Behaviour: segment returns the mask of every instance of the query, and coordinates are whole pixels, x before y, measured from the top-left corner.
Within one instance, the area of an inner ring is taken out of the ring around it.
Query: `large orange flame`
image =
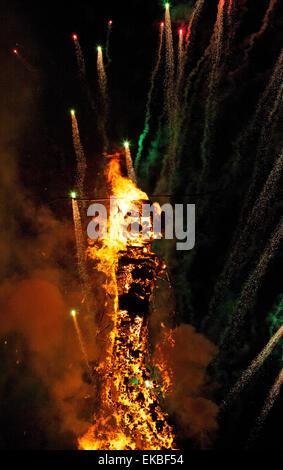
[[[96,370],[103,377],[101,395],[101,407],[94,416],[94,423],[85,435],[79,439],[79,448],[87,450],[120,450],[149,449],[156,450],[173,448],[174,437],[166,416],[159,404],[158,395],[163,391],[155,378],[151,376],[149,364],[150,360],[147,341],[147,323],[144,316],[138,314],[132,315],[126,310],[119,309],[119,291],[128,292],[133,281],[129,265],[123,269],[122,285],[117,280],[117,267],[123,252],[131,260],[134,252],[135,260],[142,268],[145,257],[155,271],[162,264],[150,249],[149,243],[138,237],[133,238],[125,236],[125,231],[120,228],[131,221],[127,219],[133,201],[148,200],[147,195],[143,192],[128,178],[122,176],[118,157],[110,158],[107,170],[107,179],[110,186],[111,195],[117,198],[119,203],[119,210],[115,209],[111,222],[114,226],[106,239],[88,249],[88,255],[98,261],[98,267],[106,276],[104,288],[107,293],[105,304],[105,315],[111,325],[110,331],[106,338],[105,356]],[[153,290],[153,280],[146,280],[149,290]]]

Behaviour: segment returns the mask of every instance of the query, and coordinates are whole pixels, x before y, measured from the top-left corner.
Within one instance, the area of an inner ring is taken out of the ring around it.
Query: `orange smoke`
[[[35,351],[46,351],[53,347],[60,342],[60,337],[64,320],[65,308],[63,300],[59,290],[56,286],[47,281],[38,279],[29,279],[20,282],[15,288],[4,307],[5,317],[5,327],[7,331],[15,328],[19,331],[23,332],[28,339],[32,349]]]
[[[162,375],[164,388],[167,393],[166,402],[170,411],[174,413],[182,429],[182,438],[187,437],[198,441],[202,447],[209,444],[210,440],[217,429],[217,423],[216,419],[218,411],[217,405],[207,398],[212,389],[212,385],[208,385],[208,377],[206,373],[206,368],[217,352],[217,348],[207,339],[203,335],[196,333],[194,328],[190,325],[182,325],[171,331],[167,329],[163,325],[160,342],[156,345],[153,359],[156,366],[160,368],[164,371]]]

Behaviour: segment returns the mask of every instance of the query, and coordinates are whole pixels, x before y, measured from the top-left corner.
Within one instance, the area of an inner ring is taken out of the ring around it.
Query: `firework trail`
[[[236,0],[229,0],[229,2],[226,6],[227,12],[226,18],[227,22],[227,29],[228,29],[227,33],[226,49],[226,53],[229,54],[231,47],[232,40],[233,40],[235,36],[236,27]]]
[[[250,381],[254,375],[260,368],[283,336],[283,325],[278,330],[273,336],[264,348],[252,362],[242,375],[228,394],[226,399],[222,402],[221,406],[221,410],[225,410],[237,397],[242,390]]]
[[[256,42],[264,33],[267,29],[269,25],[269,22],[272,15],[275,7],[278,2],[278,0],[269,0],[269,5],[263,19],[262,25],[260,29],[260,30],[255,33],[252,34],[249,39],[249,43],[247,49],[243,52],[245,52],[245,56],[243,60],[244,63],[248,58],[248,56],[250,52],[253,48]]]
[[[181,27],[179,31],[178,56],[177,77],[175,85],[174,83],[173,98],[174,96],[171,115],[171,128],[168,128],[171,132],[168,149],[164,159],[163,172],[165,174],[170,174],[170,184],[172,184],[175,171],[177,167],[177,155],[180,150],[180,136],[185,117],[188,114],[181,109],[181,100],[187,102],[187,96],[192,77],[190,76],[186,87],[184,93],[182,93],[182,87],[185,67],[188,59],[188,53],[194,38],[194,31],[198,23],[205,1],[206,0],[198,0],[194,8],[192,16],[187,31],[184,42],[184,31]],[[165,188],[160,187],[156,190],[162,190]],[[169,19],[170,21],[170,15],[168,10]],[[167,67],[169,71],[171,69]]]
[[[245,245],[248,243],[248,235],[251,234],[250,227],[255,228],[267,215],[268,209],[274,199],[282,172],[282,155],[276,162],[269,176],[265,186],[256,203],[252,206],[256,196],[257,189],[262,181],[262,174],[265,163],[265,157],[272,134],[272,129],[277,122],[283,95],[283,50],[282,50],[276,63],[273,72],[266,88],[259,101],[253,118],[245,132],[236,143],[236,149],[237,155],[234,159],[234,169],[237,171],[250,139],[254,138],[255,134],[259,132],[255,163],[250,184],[241,212],[238,224],[231,243],[233,248],[215,287],[215,292],[209,308],[209,318],[214,308],[220,301],[222,293],[228,288],[234,273],[238,268],[240,255],[243,259],[246,255]],[[243,253],[240,252],[244,249]]]
[[[107,89],[107,79],[103,61],[103,57],[102,48],[98,45],[97,52],[97,68],[99,81],[99,85],[100,91],[104,101],[104,106],[107,106],[108,102]]]
[[[125,155],[127,169],[127,173],[129,178],[135,183],[136,183],[136,176],[134,168],[130,150],[129,142],[126,141],[125,143],[124,141]]]
[[[174,124],[174,136],[169,145],[168,154],[165,159],[165,160],[169,159],[171,168],[175,169],[177,165],[177,152],[181,151],[179,138],[185,118],[188,113],[184,109],[181,113],[181,87],[184,75],[185,66],[189,57],[189,53],[191,50],[195,36],[195,32],[205,1],[206,0],[198,0],[194,8],[190,22],[186,33],[184,50],[182,50],[182,44],[184,43],[183,34],[183,30],[181,36],[179,30],[179,54],[177,80],[177,100],[175,108]],[[187,81],[187,84],[184,90],[182,101],[187,103],[187,98],[193,75],[191,75]],[[197,73],[198,69],[194,72]]]
[[[166,110],[168,115],[168,119],[169,129],[173,130],[172,129],[174,124],[175,104],[174,76],[174,53],[171,22],[170,14],[169,3],[165,3],[165,27],[166,49],[166,83],[165,81],[166,89],[166,94],[165,92],[166,100]]]
[[[82,334],[81,330],[78,323],[77,316],[77,312],[74,310],[71,311],[71,316],[72,316],[75,329],[78,339],[81,351],[85,362],[89,372],[90,378],[92,378],[92,371],[90,366],[87,352],[86,348]]]
[[[77,253],[78,269],[82,287],[83,295],[85,299],[88,299],[90,292],[91,292],[86,268],[85,259],[85,247],[83,235],[81,219],[77,201],[72,197],[73,221],[74,219],[75,237],[76,241]],[[87,308],[88,306],[88,302],[86,302]]]
[[[280,53],[269,82],[259,102],[255,115],[254,122],[256,123],[260,116],[262,111],[266,110],[269,114],[269,120],[273,117],[275,112],[278,108],[280,103],[282,100],[282,96],[283,64],[283,48]]]
[[[175,90],[175,102],[173,114],[173,126],[172,135],[169,144],[167,154],[165,157],[165,162],[169,161],[170,174],[173,175],[175,171],[176,167],[176,158],[179,142],[179,138],[181,127],[180,113],[181,107],[181,91],[184,73],[185,61],[184,38],[183,30],[182,27],[179,31],[178,52],[178,57],[177,76]]]
[[[234,0],[229,0],[228,9],[228,13],[231,14],[233,10],[234,4]]]
[[[283,236],[283,219],[282,217],[279,223],[269,240],[262,254],[256,267],[244,285],[237,304],[231,323],[226,330],[222,344],[226,344],[227,339],[232,340],[238,332],[240,324],[247,313],[256,295],[266,271],[276,252],[277,251]]]
[[[252,125],[251,129],[251,133],[260,128],[260,132],[257,147],[255,163],[253,170],[251,182],[242,211],[241,218],[241,223],[252,202],[254,196],[264,176],[265,161],[269,147],[268,145],[271,141],[274,128],[277,123],[279,115],[280,107],[282,103],[283,93],[283,50],[282,50],[273,72],[269,83],[258,105]]]
[[[239,262],[239,256],[245,256],[242,250],[247,247],[247,240],[251,234],[268,216],[268,212],[277,195],[278,189],[280,189],[280,181],[283,175],[283,153],[276,161],[272,170],[256,202],[253,207],[247,220],[246,225],[239,238],[238,245],[232,253],[230,260],[230,264],[234,264],[237,258]]]
[[[220,76],[219,70],[225,50],[224,43],[224,21],[227,15],[225,0],[220,0],[218,6],[218,11],[213,33],[209,44],[195,67],[189,75],[183,94],[183,99],[186,108],[177,121],[175,128],[176,141],[179,140],[179,136],[186,116],[187,121],[190,122],[191,108],[191,104],[189,107],[188,100],[189,92],[191,88],[194,77],[198,76],[202,65],[203,65],[209,57],[211,68],[209,75],[208,94],[205,109],[205,122],[203,138],[201,144],[201,154],[203,165],[203,171],[200,176],[200,180],[199,184],[201,183],[204,171],[206,168],[207,160],[206,156],[212,139],[212,125],[216,115],[216,104],[213,100],[217,89]],[[187,30],[185,42],[185,48],[184,67],[185,67],[189,56],[187,51],[191,48],[195,35],[195,30],[205,4],[205,0],[198,0],[195,6],[190,23]],[[178,152],[181,153],[183,147],[178,144]],[[171,158],[172,160],[172,151]]]
[[[225,0],[219,0],[218,8],[217,17],[215,25],[213,38],[214,44],[214,49],[212,53],[212,75],[211,80],[209,85],[211,89],[213,86],[213,78],[216,76],[218,67],[221,61],[223,52],[224,34],[224,30],[225,8]]]
[[[188,51],[191,46],[194,39],[195,39],[194,35],[194,31],[196,26],[197,25],[205,3],[205,0],[197,0],[188,26],[185,39],[185,53],[186,51],[185,58],[185,62],[186,60]]]
[[[77,35],[75,34],[72,35],[74,41],[76,57],[77,61],[78,68],[80,76],[85,78],[86,74],[85,62],[84,58]]]
[[[218,7],[217,17],[210,45],[205,53],[205,55],[210,52],[211,69],[208,84],[208,95],[205,107],[205,120],[203,138],[201,144],[201,156],[203,168],[200,177],[200,185],[202,181],[208,166],[208,162],[211,151],[211,145],[213,138],[213,124],[215,120],[217,110],[216,109],[216,92],[219,84],[220,76],[220,67],[225,49],[224,44],[224,22],[226,13],[225,6],[225,0],[219,0]]]
[[[107,61],[107,66],[109,65],[111,61],[109,53],[110,41],[111,34],[112,30],[112,26],[113,24],[112,20],[110,20],[108,21],[107,34],[106,44],[105,53]]]
[[[38,71],[38,69],[29,63],[20,53],[18,49],[13,49],[13,53],[26,69],[31,73],[37,73]]]
[[[266,125],[271,123],[274,119],[279,108],[280,104],[282,100],[282,91],[283,69],[283,48],[274,67],[271,77],[257,105],[256,110],[254,116],[249,125],[244,135],[243,142],[238,142],[238,145],[242,147],[250,137],[250,135],[256,131],[260,128],[264,132]]]
[[[190,22],[188,26],[185,39],[184,68],[190,55],[191,50],[194,43],[195,37],[195,30],[198,24],[203,8],[205,4],[205,0],[197,0],[191,18]],[[184,97],[186,101],[187,99],[188,93],[191,83],[192,78],[197,74],[200,66],[210,51],[210,47],[208,47],[203,56],[200,60],[195,69],[191,73],[189,77],[187,85],[184,91]]]
[[[102,48],[98,45],[97,52],[97,65],[98,79],[99,87],[102,103],[102,114],[99,121],[99,127],[102,135],[104,146],[104,151],[107,151],[108,146],[107,129],[106,131],[108,116],[109,100],[107,90],[107,78],[104,66]]]
[[[270,391],[267,399],[262,410],[260,415],[257,420],[255,427],[251,433],[249,438],[247,448],[251,445],[258,435],[264,423],[264,422],[272,408],[280,392],[283,381],[283,369],[282,369],[273,386]]]
[[[80,198],[83,198],[84,192],[84,184],[86,168],[86,160],[83,148],[81,142],[79,132],[78,125],[74,110],[71,111],[72,122],[72,126],[73,144],[76,156],[77,162],[77,179],[76,183],[78,192]]]
[[[160,66],[163,41],[164,25],[163,21],[160,25],[160,29],[159,44],[157,58],[156,63],[151,76],[150,84],[150,88],[148,94],[146,108],[146,114],[144,128],[143,132],[139,138],[138,147],[138,152],[136,158],[135,167],[137,171],[140,160],[143,148],[143,143],[149,131],[150,114],[150,110],[153,91],[154,89],[156,76],[158,72]]]
[[[247,47],[245,42],[243,49],[244,56],[241,61],[241,65],[237,68],[236,68],[232,74],[230,74],[230,78],[233,79],[235,86],[237,85],[236,81],[234,77],[238,75],[244,69],[248,67],[249,63],[249,54],[253,51],[258,39],[262,37],[268,27],[276,5],[278,2],[278,0],[270,0],[269,5],[267,9],[263,18],[262,25],[258,31],[250,35]],[[234,16],[235,6],[232,4],[230,19],[231,22]]]
[[[183,79],[184,73],[185,59],[184,38],[184,31],[181,27],[179,30],[178,52],[178,57],[177,78],[177,96],[179,97],[180,90]]]
[[[74,43],[75,47],[75,51],[78,69],[80,81],[83,89],[87,97],[92,109],[95,110],[95,106],[87,80],[86,75],[86,71],[85,62],[82,50],[80,46],[80,45],[77,34],[73,34],[72,38],[73,38]]]
[[[244,227],[240,233],[235,237],[232,246],[232,250],[226,263],[223,271],[215,287],[215,291],[209,307],[209,318],[210,318],[215,309],[216,305],[220,302],[222,296],[222,292],[228,288],[231,282],[234,273],[245,259],[247,255],[247,249],[251,242],[251,238],[260,225],[262,223],[267,220],[269,214],[269,210],[276,198],[277,193],[280,188],[280,181],[283,175],[283,153],[277,160],[262,190],[247,219]]]

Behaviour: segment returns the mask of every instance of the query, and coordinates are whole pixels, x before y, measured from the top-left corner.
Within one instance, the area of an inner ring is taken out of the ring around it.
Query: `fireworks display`
[[[84,57],[82,52],[77,34],[73,34],[72,37],[74,42],[76,55],[77,63],[79,72],[82,77],[84,77],[86,72],[85,67],[85,62]]]
[[[130,150],[130,145],[128,141],[125,141],[124,143],[125,155],[127,170],[128,177],[134,182],[136,182],[136,177]]]
[[[76,115],[74,110],[71,110],[72,125],[73,143],[76,156],[77,160],[77,184],[76,182],[79,197],[82,198],[84,194],[84,185],[86,169],[86,161],[83,148],[81,143]]]
[[[0,448],[146,451],[212,449],[278,449],[282,445],[276,431],[282,406],[283,356],[282,240],[283,236],[282,201],[283,164],[282,141],[283,54],[279,0],[269,0],[255,6],[251,0],[177,1],[170,3],[151,2],[140,11],[140,26],[136,17],[139,1],[122,6],[110,1],[98,7],[85,0],[53,19],[50,32],[42,33],[41,11],[33,11],[34,35],[42,39],[33,47],[27,33],[14,38],[16,27],[11,28],[3,60],[5,97],[2,113],[3,130],[2,143],[3,219],[8,221],[1,237],[3,281],[0,286],[1,317],[0,356],[5,371],[0,386],[4,429],[0,439]],[[192,234],[190,205],[195,205],[194,247],[179,250]],[[46,6],[44,10],[48,18],[57,14]]]
[[[146,109],[146,115],[144,129],[139,139],[138,147],[138,151],[135,162],[137,169],[140,160],[143,148],[143,143],[149,131],[150,116],[151,118],[150,112],[152,96],[154,88],[156,76],[158,72],[161,60],[161,55],[163,43],[164,27],[164,22],[160,22],[160,35],[158,51],[156,63],[151,76],[150,85],[150,89],[148,95]]]

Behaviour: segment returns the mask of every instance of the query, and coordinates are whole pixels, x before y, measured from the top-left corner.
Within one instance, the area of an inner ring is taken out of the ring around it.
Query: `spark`
[[[77,195],[76,192],[72,191],[70,194],[70,196],[72,199],[76,199]]]
[[[73,34],[72,37],[74,41],[74,44],[76,57],[78,69],[80,81],[84,91],[89,101],[90,105],[93,110],[95,110],[95,104],[89,86],[86,76],[86,70],[84,57],[79,41],[77,34]]]
[[[92,371],[89,363],[87,351],[83,336],[80,327],[78,323],[77,314],[76,310],[71,310],[71,315],[73,319],[75,329],[80,347],[85,363],[89,372],[90,379],[92,380]]]
[[[168,9],[170,8],[170,6],[169,2],[166,2],[165,4],[165,8]]]
[[[128,175],[131,180],[135,183],[136,183],[136,176],[132,158],[130,150],[130,145],[129,141],[124,141],[123,145],[124,145],[125,150],[125,154],[127,170]]]
[[[219,0],[217,12],[217,18],[214,26],[214,30],[208,47],[205,52],[203,58],[209,51],[211,59],[211,65],[208,82],[208,92],[205,107],[205,115],[203,135],[200,146],[201,150],[202,170],[199,177],[199,186],[201,186],[202,182],[207,176],[211,163],[211,159],[213,151],[213,145],[215,130],[214,120],[217,114],[218,98],[217,93],[218,93],[221,76],[221,64],[224,59],[225,61],[225,52],[229,44],[229,35],[226,31],[225,24],[227,17],[227,13],[225,7],[225,0]]]
[[[183,29],[179,29],[179,34],[178,55],[178,61],[177,74],[176,95],[177,95],[176,102],[176,109],[175,107],[176,113],[176,124],[178,119],[178,114],[180,110],[181,87],[183,79],[185,63],[184,46],[183,44],[184,40],[183,33]],[[176,135],[176,142],[177,144],[178,136],[178,132]]]
[[[35,67],[31,64],[28,61],[16,48],[12,50],[13,53],[22,64],[26,70],[27,69],[30,73],[36,73],[37,71],[36,67]]]
[[[110,55],[109,53],[110,43],[110,39],[112,30],[112,26],[113,22],[114,21],[110,20],[108,22],[107,34],[105,50],[105,53],[107,61],[107,65],[109,65],[111,61]]]
[[[101,117],[99,121],[99,129],[103,138],[104,150],[107,151],[108,147],[107,124],[108,120],[109,106],[109,98],[107,88],[107,77],[104,64],[103,57],[102,47],[97,45],[97,63],[98,81],[101,98],[101,102],[102,108]]]
[[[76,187],[78,191],[79,197],[83,198],[84,189],[84,185],[86,166],[86,160],[83,147],[80,138],[79,130],[77,121],[74,110],[71,112],[72,120],[72,128],[73,144],[76,156],[77,164],[77,170]]]
[[[269,393],[259,417],[257,419],[256,424],[250,435],[249,439],[248,440],[248,447],[255,440],[261,429],[265,421],[275,402],[279,395],[283,382],[283,369],[282,369],[279,374],[276,380]]]
[[[73,117],[75,115],[75,111],[73,108],[70,112]]]
[[[88,275],[85,262],[85,246],[80,213],[77,201],[73,198],[72,200],[73,218],[75,233],[76,246],[77,250],[77,255],[78,269],[84,298],[88,301],[86,303],[87,309],[89,304],[88,302],[89,294],[91,291]]]
[[[185,48],[183,60],[185,68],[188,60],[191,60],[192,52],[194,45],[194,39],[197,28],[203,9],[205,5],[205,0],[198,0],[195,4],[189,24],[187,30],[185,38]],[[182,103],[186,103],[186,112],[179,113],[177,127],[180,129],[176,129],[176,134],[180,135],[182,127],[184,123],[185,117],[189,114],[188,103],[189,92],[191,88],[192,84],[192,79],[194,75],[198,73],[198,70],[204,59],[204,55],[200,60],[197,65],[192,71],[186,81],[186,86],[184,87],[183,94]],[[179,139],[178,144],[178,157],[176,160],[177,166],[182,152]]]
[[[174,121],[175,101],[174,73],[174,67],[175,69],[174,60],[174,51],[172,33],[171,21],[169,7],[169,3],[166,3],[165,20],[165,27],[166,49],[166,76],[165,81],[166,105],[166,109],[168,116],[168,122],[171,132]]]
[[[248,215],[246,215],[245,225],[239,224],[242,228],[240,233],[237,232],[237,237],[235,237],[232,250],[221,275],[215,286],[215,291],[209,307],[209,316],[211,317],[212,313],[219,302],[223,291],[229,287],[233,277],[233,273],[237,270],[238,265],[242,263],[246,257],[246,251],[245,247],[252,243],[252,236],[254,232],[266,218],[270,209],[276,199],[280,185],[280,178],[282,177],[283,169],[283,153],[276,161],[273,168],[270,173],[262,190],[253,207]]]
[[[85,74],[86,72],[85,67],[85,63],[83,53],[81,49],[78,37],[75,33],[72,37],[73,37],[75,49],[76,56],[79,73],[82,80],[86,83],[85,80]]]
[[[228,326],[224,335],[224,341],[235,337],[238,332],[239,328],[251,305],[266,273],[266,272],[271,261],[277,251],[283,236],[283,216],[273,233],[271,235],[265,247],[255,268],[248,278],[243,287],[229,326]]]
[[[272,337],[264,348],[252,362],[249,366],[243,373],[237,382],[233,387],[228,394],[227,398],[222,402],[221,407],[222,410],[228,407],[237,397],[242,390],[250,381],[263,364],[266,359],[267,359],[281,339],[283,335],[283,325],[278,330]]]
[[[152,97],[155,85],[156,77],[159,70],[161,59],[161,55],[163,44],[163,39],[165,22],[161,22],[160,25],[159,45],[158,49],[156,62],[151,76],[150,82],[150,86],[147,98],[146,109],[146,114],[145,118],[144,129],[139,139],[138,146],[138,151],[135,162],[135,167],[137,171],[139,165],[143,149],[143,143],[146,137],[149,132],[149,126],[151,118],[151,112],[150,114],[151,107]]]
[[[176,146],[176,138],[178,111],[178,90],[180,81],[178,75],[178,81],[176,85],[175,80],[175,58],[173,42],[171,20],[169,7],[169,3],[165,11],[165,38],[166,50],[165,79],[164,83],[165,85],[165,105],[164,110],[167,114],[166,118],[167,122],[168,132],[169,146],[163,162],[162,174],[168,176],[174,173],[175,169],[175,158],[177,149]],[[179,49],[182,42],[182,50],[183,48],[183,35],[179,35]],[[160,190],[162,186],[165,179],[160,182],[159,189]],[[180,60],[178,66],[178,72],[180,69]]]

